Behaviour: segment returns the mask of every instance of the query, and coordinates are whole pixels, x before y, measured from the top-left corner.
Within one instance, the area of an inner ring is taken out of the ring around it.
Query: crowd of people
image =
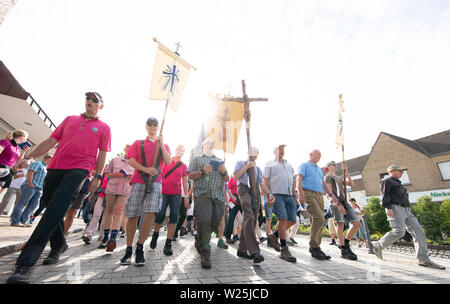
[[[326,176],[318,165],[322,153],[315,149],[309,154],[309,160],[300,165],[297,172],[284,157],[286,144],[274,146],[274,159],[266,163],[262,170],[257,164],[259,149],[252,147],[250,155],[235,164],[233,172],[228,172],[223,160],[214,155],[214,142],[207,138],[202,144],[202,154],[194,157],[187,166],[181,160],[185,151],[184,145],[178,145],[173,156],[159,131],[159,121],[151,116],[144,125],[148,136],[125,146],[123,156],[114,157],[106,166],[106,155],[111,149],[111,128],[97,116],[105,104],[99,92],[87,92],[84,113],[67,117],[49,137],[28,153],[27,132],[17,129],[0,142],[0,173],[1,191],[8,189],[0,206],[0,212],[9,211],[15,201],[11,217],[11,226],[31,227],[36,217],[45,210],[40,220],[16,261],[16,268],[7,283],[30,283],[32,270],[49,241],[51,250],[43,265],[56,264],[61,254],[68,248],[65,237],[77,213],[82,213],[86,226],[82,237],[85,244],[90,246],[98,230],[99,248],[111,253],[116,249],[118,236],[126,238],[126,248],[119,264],[130,265],[134,255],[134,266],[145,265],[144,245],[152,230],[150,250],[156,249],[161,227],[166,224],[167,234],[162,253],[168,256],[173,254],[172,242],[190,233],[194,236],[195,247],[201,258],[201,268],[211,269],[211,234],[216,232],[218,239],[217,247],[225,249],[239,241],[236,256],[260,263],[265,261],[259,246],[264,242],[280,254],[280,258],[294,264],[297,258],[290,253],[289,245],[296,245],[295,236],[301,223],[307,220],[310,225],[309,251],[312,257],[322,261],[332,258],[321,250],[322,232],[326,219],[331,238],[331,244],[340,247],[342,259],[357,260],[357,255],[351,250],[350,241],[356,236],[360,247],[361,238],[367,244],[368,237],[361,219],[365,212],[357,204],[355,199],[346,200],[345,186],[355,186],[350,176],[336,176],[337,164],[331,161],[326,164]],[[382,259],[382,250],[405,234],[406,228],[415,237],[418,265],[439,269],[446,269],[429,259],[424,231],[410,210],[407,192],[399,180],[403,168],[392,165],[388,170],[390,175],[381,182],[382,202],[393,230],[372,245],[376,256]],[[54,156],[47,154],[57,145]],[[278,220],[276,226],[272,227],[273,216]],[[349,222],[349,229],[344,236],[345,224]],[[266,234],[265,238],[260,230],[264,224]],[[324,192],[329,206],[324,206]],[[344,163],[342,172],[348,172]]]

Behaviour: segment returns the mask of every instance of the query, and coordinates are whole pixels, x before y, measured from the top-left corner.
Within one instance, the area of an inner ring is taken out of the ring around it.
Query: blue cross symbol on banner
[[[179,82],[180,70],[179,68],[178,70],[176,65],[171,65],[173,66],[166,65],[166,69],[162,72],[163,76],[166,80],[163,89],[166,90],[170,83],[170,87],[169,90],[171,94],[173,94],[177,84]]]

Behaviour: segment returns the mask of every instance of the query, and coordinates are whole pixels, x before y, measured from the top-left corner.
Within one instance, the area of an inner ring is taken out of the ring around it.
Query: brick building
[[[386,169],[391,165],[396,164],[406,168],[402,177],[402,183],[408,190],[411,203],[417,202],[418,198],[424,195],[432,196],[433,201],[440,202],[450,198],[450,130],[442,132],[418,139],[414,140],[410,140],[383,132],[380,133],[374,145],[370,154],[352,159],[346,161],[350,174],[356,185],[349,193],[349,197],[354,197],[360,204],[364,205],[371,196],[380,197],[380,180],[387,174]],[[337,174],[342,174],[339,170]]]

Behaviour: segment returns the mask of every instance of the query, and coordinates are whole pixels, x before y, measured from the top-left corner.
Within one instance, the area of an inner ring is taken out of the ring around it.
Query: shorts
[[[279,220],[282,219],[286,219],[290,221],[296,222],[296,219],[297,205],[291,195],[274,194],[275,200],[275,201],[273,205],[273,211]]]
[[[264,206],[265,215],[266,219],[266,221],[268,220],[272,220],[272,216],[273,212],[272,208],[270,208],[267,202]]]
[[[345,206],[347,213],[348,214],[341,214],[339,211],[337,206],[331,205],[330,208],[332,212],[334,218],[337,223],[345,223],[345,219],[346,219],[350,222],[358,222],[362,219],[357,215],[355,211],[351,206],[350,204],[346,203],[345,202]],[[342,202],[340,203],[343,207],[344,206]]]
[[[142,215],[142,213],[157,213],[160,211],[162,203],[162,187],[161,183],[153,182],[153,191],[149,193],[145,192],[146,185],[138,183],[132,184],[130,195],[127,202],[126,207],[126,216],[129,218],[136,217]]]

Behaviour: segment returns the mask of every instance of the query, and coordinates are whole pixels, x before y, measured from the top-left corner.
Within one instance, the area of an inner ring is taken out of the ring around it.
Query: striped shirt
[[[212,171],[212,172],[194,181],[194,197],[197,197],[205,193],[208,197],[217,199],[225,202],[224,191],[224,184],[223,179],[221,175],[218,171]],[[194,158],[190,164],[188,169],[188,173],[197,171],[201,171],[206,165],[210,164],[211,161],[215,161],[222,162],[222,160],[214,156],[214,155],[210,157],[205,155],[201,155]]]
[[[42,161],[36,161],[31,164],[29,168],[29,171],[34,171],[33,180],[32,179],[33,184],[36,188],[43,189],[44,180],[47,173],[46,164]]]

